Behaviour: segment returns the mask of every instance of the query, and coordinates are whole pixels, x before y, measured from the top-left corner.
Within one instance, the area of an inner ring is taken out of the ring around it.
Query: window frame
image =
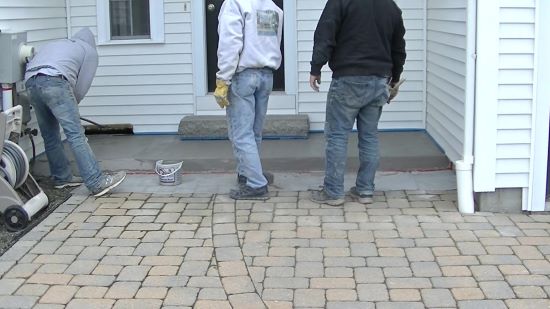
[[[111,39],[109,0],[97,0],[97,18],[98,26],[97,24],[98,45],[113,45],[136,44],[147,44],[164,43],[165,38],[164,35],[164,29],[165,25],[164,20],[164,1],[154,0],[149,0],[149,6],[150,38],[144,39],[145,38],[127,39]]]

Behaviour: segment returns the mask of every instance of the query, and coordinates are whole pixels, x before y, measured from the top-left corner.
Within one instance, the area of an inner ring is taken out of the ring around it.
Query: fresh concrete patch
[[[197,115],[199,116],[191,115],[183,118],[180,122],[178,133],[183,140],[190,139],[190,140],[227,139],[227,134],[228,130],[227,121],[225,116]],[[309,119],[307,115],[267,115],[265,120],[263,132],[263,137],[268,139],[271,138],[307,138],[309,131]]]

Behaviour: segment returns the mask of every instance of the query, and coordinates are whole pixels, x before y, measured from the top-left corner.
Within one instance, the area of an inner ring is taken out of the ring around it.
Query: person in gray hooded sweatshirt
[[[25,82],[29,95],[45,145],[45,150],[48,160],[51,175],[56,188],[80,185],[83,181],[87,187],[96,197],[101,196],[120,184],[126,176],[126,172],[119,172],[113,175],[101,172],[98,162],[87,141],[80,119],[78,105],[87,93],[92,83],[98,64],[98,56],[94,37],[90,29],[84,28],[78,32],[70,39],[64,39],[45,44],[38,51],[31,61],[27,65],[25,76]],[[73,176],[68,159],[64,151],[60,133],[60,125],[65,134],[75,158],[81,177]]]

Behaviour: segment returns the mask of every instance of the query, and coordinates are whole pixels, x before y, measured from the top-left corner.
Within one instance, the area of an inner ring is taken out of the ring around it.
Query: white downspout
[[[72,36],[72,25],[71,16],[72,18],[71,9],[71,0],[65,0],[66,6],[66,12],[67,30],[67,38],[71,38]]]
[[[474,204],[473,188],[474,138],[474,133],[475,117],[474,113],[475,107],[476,67],[476,47],[477,25],[477,0],[468,0],[467,5],[467,35],[466,58],[466,78],[465,101],[465,108],[464,119],[465,123],[464,130],[463,156],[462,160],[456,161],[455,165],[457,180],[458,208],[461,213],[474,213],[475,209]]]

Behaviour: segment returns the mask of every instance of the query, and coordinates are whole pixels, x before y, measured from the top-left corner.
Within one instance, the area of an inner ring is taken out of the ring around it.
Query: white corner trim
[[[123,40],[111,40],[110,25],[109,0],[97,0],[96,10],[97,12],[97,29],[98,45],[113,45],[136,44],[147,44],[164,43],[165,38],[164,31],[165,26],[164,17],[164,1],[154,0],[149,1],[151,37],[150,39]]]
[[[193,64],[194,86],[194,93],[195,97],[201,97],[207,95],[207,73],[206,44],[205,13],[204,0],[192,0],[191,6],[192,26],[192,54]],[[197,100],[195,103],[195,113],[196,115]]]
[[[475,126],[474,137],[475,143],[474,156],[475,160],[474,179],[474,192],[494,192],[496,184],[496,147],[498,108],[499,48],[500,6],[498,0],[484,0],[478,1],[477,18],[477,58],[476,79]]]
[[[285,48],[283,56],[285,60],[285,93],[291,95],[296,95],[298,88],[298,68],[297,45],[297,33],[296,0],[283,0],[284,16],[283,22],[284,26],[284,46]]]
[[[533,159],[531,165],[530,182],[527,205],[525,210],[534,211],[545,211],[545,202],[547,175],[549,131],[550,109],[550,73],[547,68],[550,68],[550,60],[547,53],[550,49],[550,39],[547,33],[547,29],[550,29],[550,19],[542,14],[550,12],[550,1],[546,0],[536,0],[536,7],[537,12],[536,17],[534,82],[533,123],[533,137],[531,142],[532,146]]]

